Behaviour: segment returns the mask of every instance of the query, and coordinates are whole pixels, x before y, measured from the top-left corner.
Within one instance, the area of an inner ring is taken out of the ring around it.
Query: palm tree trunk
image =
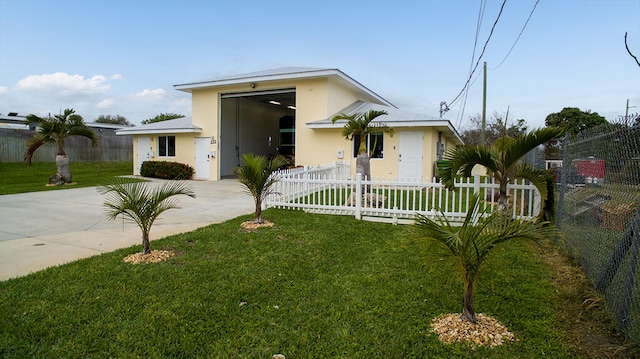
[[[150,247],[149,235],[148,231],[143,231],[142,234],[143,255],[149,254],[151,252]]]
[[[57,173],[61,176],[65,183],[70,183],[72,180],[69,162],[67,155],[57,155],[56,158]]]
[[[371,175],[370,164],[370,158],[366,151],[358,154],[356,160],[356,173],[361,173],[363,180],[370,180]],[[370,192],[370,187],[363,185],[362,190],[363,195]]]
[[[508,205],[507,188],[506,190],[507,184],[505,180],[501,180],[499,185],[498,204],[498,209],[500,213],[507,214],[508,212]]]
[[[258,200],[256,200],[255,203],[255,216],[254,223],[257,224],[261,224],[263,223],[263,219],[261,215],[262,211],[262,201]]]
[[[462,320],[468,321],[472,323],[477,323],[477,320],[474,309],[474,284],[473,280],[468,279],[465,288],[463,298],[463,305]]]

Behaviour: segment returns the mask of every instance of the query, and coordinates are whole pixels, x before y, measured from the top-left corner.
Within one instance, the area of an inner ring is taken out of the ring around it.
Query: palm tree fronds
[[[454,180],[456,176],[461,175],[466,177],[470,177],[474,166],[481,165],[485,167],[490,171],[495,172],[499,171],[499,164],[496,162],[495,155],[490,148],[478,146],[463,146],[449,149],[445,154],[443,160],[438,161],[437,165],[442,183],[449,189],[455,189],[455,184]]]
[[[468,209],[463,223],[458,227],[454,227],[441,221],[438,223],[422,215],[417,215],[413,231],[416,239],[423,239],[431,241],[437,250],[441,250],[456,262],[464,288],[463,305],[463,316],[466,320],[475,321],[475,315],[473,303],[478,277],[483,268],[483,264],[491,255],[496,247],[510,241],[517,240],[530,240],[537,241],[556,236],[557,232],[554,227],[548,226],[546,222],[539,222],[512,220],[497,212],[486,216],[486,209],[481,209],[479,196],[475,193],[470,201],[471,205]]]
[[[41,148],[40,147],[48,142],[43,137],[38,134],[35,134],[34,136],[30,138],[27,142],[27,150],[24,156],[24,160],[29,166],[32,162],[33,157],[37,149]]]
[[[170,209],[178,208],[179,202],[173,197],[177,195],[184,195],[195,198],[195,194],[192,187],[183,182],[172,181],[150,190],[146,183],[132,182],[124,178],[117,178],[110,183],[102,187],[98,188],[99,192],[105,195],[103,206],[108,220],[116,219],[118,215],[122,214],[127,218],[135,222],[141,230],[143,235],[143,248],[148,247],[148,235],[154,222],[160,214]]]
[[[564,133],[564,130],[554,127],[547,127],[534,130],[524,135],[515,138],[506,145],[504,149],[504,157],[503,161],[505,168],[511,168],[524,156],[529,152],[542,144],[559,137]]]
[[[274,193],[271,189],[278,179],[275,173],[278,169],[286,165],[287,161],[283,156],[277,155],[269,160],[264,156],[255,155],[251,153],[243,154],[243,166],[239,167],[233,169],[233,173],[237,176],[240,182],[244,185],[245,189],[254,199],[256,209],[255,214],[256,220],[260,220],[261,216],[261,206],[264,199],[270,194]]]
[[[518,178],[525,179],[529,181],[537,188],[540,193],[542,201],[546,200],[548,195],[547,186],[547,177],[550,176],[549,171],[543,170],[535,169],[528,165],[521,163],[516,168],[513,175],[514,178]]]
[[[98,140],[97,136],[92,129],[83,124],[80,125],[74,125],[69,128],[67,132],[68,136],[82,136],[87,138],[90,140],[93,147],[97,146]]]

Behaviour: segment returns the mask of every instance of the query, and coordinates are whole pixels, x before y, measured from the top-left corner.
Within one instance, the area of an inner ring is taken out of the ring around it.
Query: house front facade
[[[341,113],[350,114],[367,112],[372,109],[387,111],[387,115],[380,116],[374,121],[382,122],[394,130],[390,133],[370,135],[367,141],[371,159],[371,175],[413,180],[427,180],[435,176],[435,161],[447,148],[463,143],[459,135],[449,121],[428,116],[401,111],[388,101],[337,69],[299,68],[283,68],[225,77],[207,81],[174,85],[175,89],[192,93],[192,117],[166,121],[120,130],[117,135],[132,135],[134,139],[134,174],[138,174],[142,161],[174,161],[188,164],[195,168],[194,179],[217,180],[234,175],[232,169],[241,165],[242,154],[249,153],[271,156],[281,154],[289,158],[293,166],[317,166],[339,161],[355,161],[357,145],[340,135],[344,122],[331,123],[332,116]]]

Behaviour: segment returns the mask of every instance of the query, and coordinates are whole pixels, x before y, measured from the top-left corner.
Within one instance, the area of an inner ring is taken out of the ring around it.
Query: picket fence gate
[[[477,175],[469,178],[461,178],[455,181],[455,190],[449,190],[434,178],[431,182],[426,182],[363,178],[361,174],[356,174],[355,178],[351,178],[349,164],[342,162],[336,162],[331,165],[312,168],[307,167],[281,171],[274,173],[278,180],[264,202],[264,208],[280,208],[302,210],[314,213],[345,215],[352,215],[357,219],[381,222],[400,223],[414,223],[417,213],[434,219],[439,215],[444,215],[450,222],[459,223],[463,221],[470,205],[469,201],[473,193],[479,193],[488,214],[497,209],[497,197],[499,186],[492,178]],[[527,181],[516,181],[507,186],[509,202],[513,217],[523,219],[532,219],[540,213],[541,198],[537,189]]]

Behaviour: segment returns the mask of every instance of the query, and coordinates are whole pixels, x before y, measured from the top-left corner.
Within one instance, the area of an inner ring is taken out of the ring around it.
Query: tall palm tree
[[[246,191],[253,196],[255,204],[255,216],[254,223],[259,224],[265,223],[262,217],[262,204],[265,198],[272,193],[272,186],[278,181],[278,177],[273,173],[287,164],[287,160],[279,154],[269,160],[266,156],[255,155],[251,153],[243,154],[243,165],[233,169],[233,173],[237,175],[240,181],[245,187]]]
[[[49,143],[56,143],[58,149],[56,159],[57,173],[65,183],[70,183],[72,179],[69,165],[69,161],[64,148],[64,143],[67,137],[72,136],[82,136],[91,140],[91,144],[95,147],[97,143],[97,137],[94,131],[83,122],[83,118],[72,109],[65,109],[63,113],[55,116],[41,117],[31,114],[26,117],[25,123],[29,124],[33,123],[37,123],[37,129],[34,135],[27,143],[27,151],[24,157],[25,161],[30,165],[36,151],[43,145]]]
[[[431,241],[438,253],[455,261],[463,284],[463,302],[462,319],[473,323],[477,322],[474,306],[474,300],[479,276],[484,267],[483,263],[489,258],[495,247],[506,242],[516,240],[532,240],[537,241],[556,235],[555,228],[544,222],[538,222],[514,220],[505,220],[498,211],[486,216],[486,209],[480,210],[478,194],[474,194],[471,200],[472,205],[469,209],[461,226],[453,224],[442,214],[434,221],[418,213],[414,233],[416,239]]]
[[[372,121],[379,116],[388,114],[383,110],[370,110],[369,112],[363,113],[356,113],[349,115],[342,113],[337,115],[332,118],[332,123],[343,120],[347,121],[342,130],[342,136],[349,140],[353,140],[357,136],[361,137],[356,161],[356,173],[361,173],[366,178],[370,178],[371,174],[370,169],[370,157],[368,152],[366,143],[368,135],[374,133],[385,133],[392,132],[392,128],[387,127],[384,123]]]
[[[150,246],[149,235],[154,221],[164,212],[170,209],[178,208],[178,201],[173,197],[177,195],[184,195],[195,198],[195,194],[192,187],[183,182],[167,182],[160,186],[150,189],[145,183],[139,182],[131,182],[122,178],[116,178],[113,182],[104,186],[99,189],[100,193],[105,194],[105,199],[103,204],[106,208],[107,219],[111,220],[116,219],[118,215],[122,214],[136,223],[142,231],[142,238],[143,254],[150,254]]]
[[[514,137],[504,136],[497,140],[492,147],[478,146],[461,146],[450,149],[445,153],[443,160],[438,161],[438,168],[442,182],[447,188],[451,189],[455,187],[454,178],[460,175],[470,178],[474,165],[481,165],[485,167],[489,175],[493,176],[499,184],[498,202],[500,211],[505,211],[508,204],[507,192],[506,188],[508,183],[515,179],[525,179],[531,182],[540,192],[543,202],[547,203],[548,196],[553,196],[553,192],[547,190],[547,182],[551,174],[547,171],[535,169],[520,160],[528,153],[528,152],[545,143],[562,135],[564,131],[558,128],[549,127],[537,129],[531,132]]]

